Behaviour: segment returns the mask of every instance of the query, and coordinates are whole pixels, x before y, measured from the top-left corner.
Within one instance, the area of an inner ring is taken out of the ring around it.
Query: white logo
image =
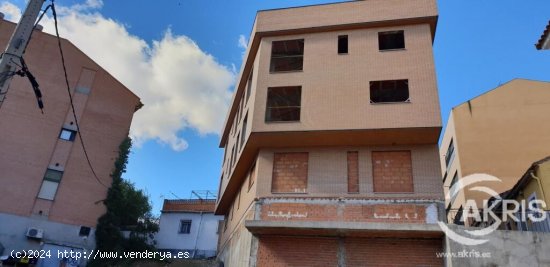
[[[541,209],[547,205],[541,200],[531,200],[527,204],[525,200],[519,201],[507,199],[503,200],[501,196],[491,188],[484,186],[478,186],[468,187],[471,185],[482,182],[502,182],[499,178],[486,174],[473,174],[462,178],[449,189],[445,198],[452,202],[464,188],[469,187],[468,190],[481,192],[489,195],[483,202],[483,209],[478,209],[476,201],[471,199],[466,200],[462,210],[462,215],[460,219],[464,222],[471,218],[477,222],[481,222],[485,227],[475,230],[464,230],[470,237],[462,235],[450,229],[445,222],[437,221],[440,227],[449,238],[458,243],[465,245],[479,245],[485,243],[490,240],[481,238],[487,236],[498,228],[502,222],[506,222],[510,219],[516,222],[524,222],[528,219],[532,222],[539,222],[546,219],[546,213]],[[498,212],[501,216],[497,216],[494,209],[501,203],[502,213]],[[489,202],[492,197],[493,201]]]

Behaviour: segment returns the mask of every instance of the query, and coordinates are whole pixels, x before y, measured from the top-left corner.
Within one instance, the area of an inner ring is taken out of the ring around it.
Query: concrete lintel
[[[337,236],[377,237],[434,238],[439,238],[444,236],[443,231],[435,224],[392,223],[339,222],[319,221],[274,221],[246,220],[245,227],[255,235],[279,235],[277,234],[291,235]]]
[[[348,198],[338,197],[340,198],[320,197],[315,198],[311,197],[266,197],[262,198],[262,204],[283,203],[293,203],[316,204],[360,204],[364,205],[383,204],[419,204],[428,205],[436,203],[439,204],[444,204],[444,200],[438,199],[409,199],[405,198],[399,199],[387,199],[381,198],[377,199],[371,198],[372,199],[360,198]]]

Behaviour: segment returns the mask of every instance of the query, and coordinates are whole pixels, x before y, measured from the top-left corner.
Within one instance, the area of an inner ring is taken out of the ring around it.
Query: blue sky
[[[56,4],[71,8],[65,20],[59,21],[66,24],[66,36],[141,97],[149,109],[138,110],[132,131],[139,141],[133,150],[125,177],[147,192],[154,205],[154,213],[158,214],[162,204],[162,198],[189,197],[191,190],[217,190],[223,151],[218,148],[218,134],[233,87],[235,76],[240,68],[243,49],[238,40],[243,34],[248,40],[256,10],[333,2],[312,0],[288,1],[263,0],[259,1],[169,0],[156,2],[148,1],[110,1],[90,0],[86,2],[57,0]],[[536,51],[534,45],[550,18],[550,1],[536,0],[465,0],[461,1],[439,0],[439,15],[434,50],[443,122],[447,117],[452,107],[510,80],[516,78],[550,81],[550,51]],[[88,46],[92,33],[84,35],[68,26],[80,24],[104,29],[107,37],[114,32],[122,33],[113,43],[131,42],[137,48],[112,52],[112,56],[106,59],[105,50],[116,50],[111,43],[102,48],[104,41]],[[155,72],[156,78],[141,80],[132,75],[133,66],[123,66],[124,62],[145,62],[148,67],[140,70],[149,78],[148,71]],[[161,56],[164,50],[176,55],[181,51],[191,51],[172,61]],[[183,92],[176,97],[180,102],[167,100],[173,92]],[[7,1],[22,9],[25,0]],[[157,91],[164,87],[164,100],[157,97]],[[209,61],[197,71],[193,64]],[[5,1],[1,1],[3,12],[10,10]],[[199,102],[210,96],[218,102]],[[140,88],[140,84],[148,84],[155,89]],[[178,106],[168,110],[162,109],[168,106]],[[152,114],[148,118],[138,112]],[[165,77],[157,73],[171,74]],[[148,51],[140,54],[140,49]],[[201,89],[193,91],[189,87]]]

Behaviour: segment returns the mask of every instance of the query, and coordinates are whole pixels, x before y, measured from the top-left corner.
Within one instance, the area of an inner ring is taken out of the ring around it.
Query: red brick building
[[[220,237],[218,258],[227,266],[441,266],[444,261],[435,254],[443,249],[443,235],[436,222],[445,219],[437,146],[441,124],[432,48],[438,15],[435,0],[367,0],[292,8],[258,11],[247,51],[220,143],[225,150],[216,214],[226,216]]]
[[[7,255],[13,250],[47,250],[54,254],[56,250],[68,248],[78,251],[92,250],[95,246],[95,228],[99,217],[105,213],[106,209],[103,203],[112,180],[110,175],[113,169],[119,146],[128,135],[133,115],[142,105],[138,97],[69,41],[62,38],[61,43],[65,56],[68,78],[76,116],[89,158],[97,177],[92,172],[85,156],[69,99],[56,37],[36,29],[23,57],[39,83],[42,91],[45,108],[43,115],[38,108],[28,79],[16,76],[11,80],[10,89],[0,111],[0,256]],[[16,25],[0,18],[0,47],[6,47]],[[45,261],[43,266],[51,266]]]

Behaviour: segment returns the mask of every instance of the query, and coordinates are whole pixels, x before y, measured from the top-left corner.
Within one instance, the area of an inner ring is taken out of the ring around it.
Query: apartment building
[[[156,247],[161,251],[168,251],[175,254],[186,251],[189,258],[211,258],[216,256],[220,221],[223,221],[223,216],[218,216],[214,215],[216,199],[165,199],[162,208],[159,225],[159,232],[155,234]]]
[[[35,97],[28,79],[16,76],[11,80],[10,89],[0,110],[0,248],[0,256],[7,255],[13,250],[45,250],[55,254],[57,250],[80,251],[93,249],[95,245],[95,228],[98,218],[105,213],[104,200],[111,182],[110,174],[114,167],[114,162],[118,155],[118,146],[127,137],[134,112],[142,105],[139,98],[65,38],[61,42],[64,51],[69,81],[76,115],[91,163],[97,175],[97,180],[89,166],[81,145],[66,86],[56,37],[39,31],[35,30],[24,57],[29,68],[36,78],[43,93],[44,114],[37,106]],[[14,23],[0,19],[0,47],[5,47],[15,27]],[[54,254],[55,262],[43,262],[41,266],[59,266],[59,261]]]
[[[438,158],[438,140],[441,129],[441,122],[432,48],[438,16],[435,0],[368,0],[259,11],[256,16],[247,50],[220,142],[224,155],[216,213],[226,218],[220,234],[218,258],[227,266],[366,266],[394,264],[431,266],[441,266],[443,262],[435,253],[443,250],[443,234],[436,224],[438,220],[445,220],[444,205]]]
[[[485,186],[492,189],[498,193],[502,193],[513,187],[523,175],[525,168],[533,162],[550,155],[550,126],[547,122],[550,111],[550,83],[521,79],[514,79],[464,103],[452,108],[441,142],[440,151],[441,172],[445,193],[465,177],[474,174],[488,174],[499,178],[503,182],[481,182],[470,185],[459,191],[446,201],[446,210],[450,222],[461,224],[460,219],[467,200],[475,200],[478,208],[482,208],[483,201],[491,197],[485,193],[469,189],[475,186]]]

